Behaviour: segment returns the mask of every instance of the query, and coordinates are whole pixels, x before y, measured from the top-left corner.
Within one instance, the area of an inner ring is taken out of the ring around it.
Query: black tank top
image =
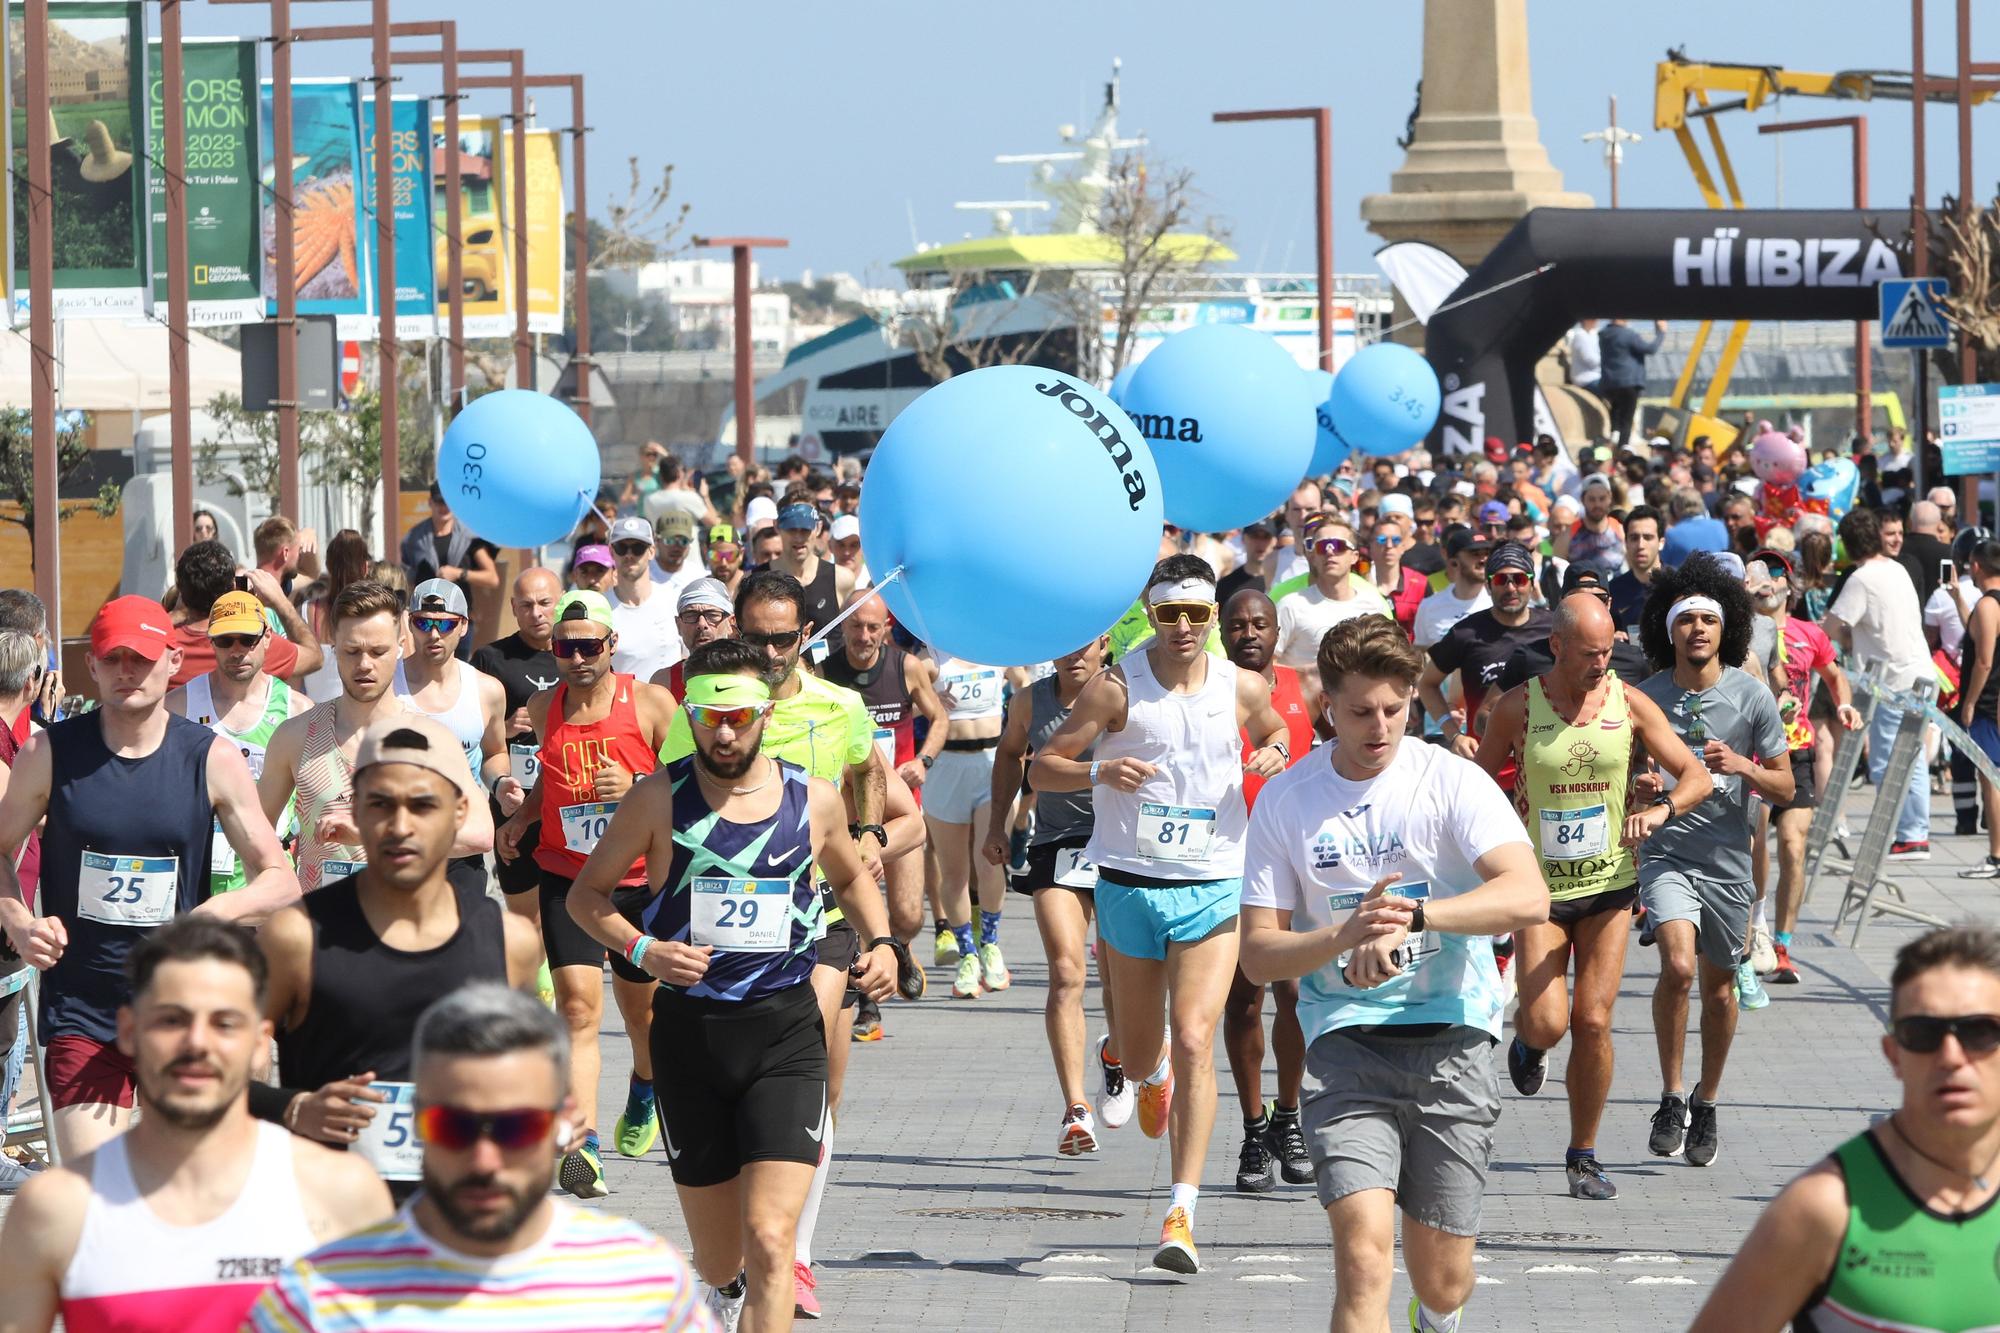
[[[116,1012],[129,995],[125,963],[147,931],[209,898],[212,811],[205,768],[216,737],[207,727],[170,713],[161,745],[143,759],[120,758],[106,747],[99,714],[89,713],[54,724],[47,729],[53,773],[42,845],[40,914],[61,917],[69,938],[64,954],[42,979],[41,1039],[81,1035],[106,1044],[116,1039]]]
[[[906,681],[903,649],[891,641],[885,641],[874,666],[865,670],[852,666],[843,647],[834,649],[820,669],[824,679],[860,693],[877,729],[892,732],[894,739],[894,763],[903,764],[914,756],[915,746],[912,730],[912,709]]]
[[[830,560],[820,559],[815,579],[804,585],[805,602],[804,617],[816,630],[829,624],[840,610],[834,565]]]
[[[1976,705],[1975,717],[1993,718],[2000,705],[2000,661],[1996,661],[1989,672]],[[2000,590],[1990,589],[1982,594],[1982,600],[1990,598],[2000,601]],[[1967,668],[1971,665],[1973,655],[1962,647],[1962,660]]]
[[[448,941],[430,950],[404,951],[385,946],[367,921],[358,901],[358,876],[334,882],[306,896],[302,902],[314,932],[312,980],[307,1013],[298,1027],[278,1034],[281,1082],[286,1087],[310,1089],[372,1069],[381,1081],[405,1082],[411,1080],[411,1041],[417,1019],[430,1003],[471,981],[508,981],[502,907],[487,894],[454,886],[460,925]]]

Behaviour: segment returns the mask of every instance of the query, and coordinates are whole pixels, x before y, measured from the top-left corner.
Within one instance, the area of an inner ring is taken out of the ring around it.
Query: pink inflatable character
[[[1774,526],[1792,526],[1805,509],[1797,483],[1808,467],[1808,455],[1802,443],[1786,434],[1768,430],[1756,438],[1751,448],[1751,466],[1760,483],[1754,497],[1757,508],[1755,520],[1760,539]]]

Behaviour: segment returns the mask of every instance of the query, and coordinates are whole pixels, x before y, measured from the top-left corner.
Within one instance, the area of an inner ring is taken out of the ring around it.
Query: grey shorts
[[[1493,1037],[1474,1028],[1452,1027],[1432,1037],[1390,1038],[1362,1029],[1341,1029],[1320,1036],[1308,1048],[1302,1104],[1303,1125],[1322,1206],[1368,1188],[1393,1190],[1402,1213],[1424,1225],[1455,1236],[1476,1236],[1500,1103]]]
[[[978,809],[990,805],[992,780],[996,749],[976,751],[945,751],[939,754],[922,787],[923,812],[931,819],[954,824],[971,824]]]
[[[1672,865],[1641,865],[1641,899],[1654,926],[1671,921],[1687,921],[1695,924],[1699,955],[1718,968],[1735,968],[1744,955],[1755,894],[1754,884],[1748,881],[1738,883],[1704,879]]]

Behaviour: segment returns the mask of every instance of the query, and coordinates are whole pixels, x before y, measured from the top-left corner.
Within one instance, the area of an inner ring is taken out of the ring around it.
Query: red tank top
[[[1296,670],[1282,666],[1275,666],[1272,688],[1272,705],[1287,726],[1289,734],[1287,740],[1292,763],[1297,763],[1311,747],[1315,738],[1312,716],[1303,698]],[[1246,806],[1254,809],[1254,802],[1266,779],[1246,773],[1242,782]],[[1246,761],[1254,749],[1246,730],[1243,735],[1243,756]]]
[[[636,709],[634,677],[616,673],[616,691],[609,714],[599,722],[577,725],[564,719],[567,684],[556,685],[540,750],[542,797],[540,834],[534,857],[541,868],[574,879],[616,805],[598,801],[593,784],[596,771],[613,760],[637,777],[653,772],[658,765],[657,753],[644,739]],[[645,863],[640,859],[620,879],[621,886],[645,883]]]

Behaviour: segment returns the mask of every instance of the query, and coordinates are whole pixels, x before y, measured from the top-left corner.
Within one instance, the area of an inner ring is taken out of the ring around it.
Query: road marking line
[[[1089,1283],[1108,1283],[1113,1280],[1103,1276],[1092,1274],[1052,1274],[1038,1277],[1037,1282]]]
[[[1525,1270],[1529,1274],[1595,1274],[1600,1271],[1594,1267],[1561,1263],[1553,1263],[1534,1266]]]
[[[1288,1264],[1302,1262],[1297,1257],[1284,1254],[1249,1254],[1235,1257],[1230,1262],[1242,1264],[1247,1263],[1279,1263]]]
[[[1236,1280],[1244,1282],[1285,1283],[1303,1283],[1308,1280],[1296,1274],[1241,1274]]]
[[[1102,1255],[1085,1253],[1064,1253],[1049,1255],[1040,1262],[1047,1264],[1109,1264],[1118,1262],[1111,1257]]]
[[[1621,1254],[1614,1259],[1613,1263],[1678,1264],[1685,1262],[1678,1256],[1671,1253],[1641,1253]]]
[[[1674,1275],[1647,1275],[1630,1279],[1628,1284],[1637,1285],[1698,1285],[1695,1279],[1689,1277]]]

